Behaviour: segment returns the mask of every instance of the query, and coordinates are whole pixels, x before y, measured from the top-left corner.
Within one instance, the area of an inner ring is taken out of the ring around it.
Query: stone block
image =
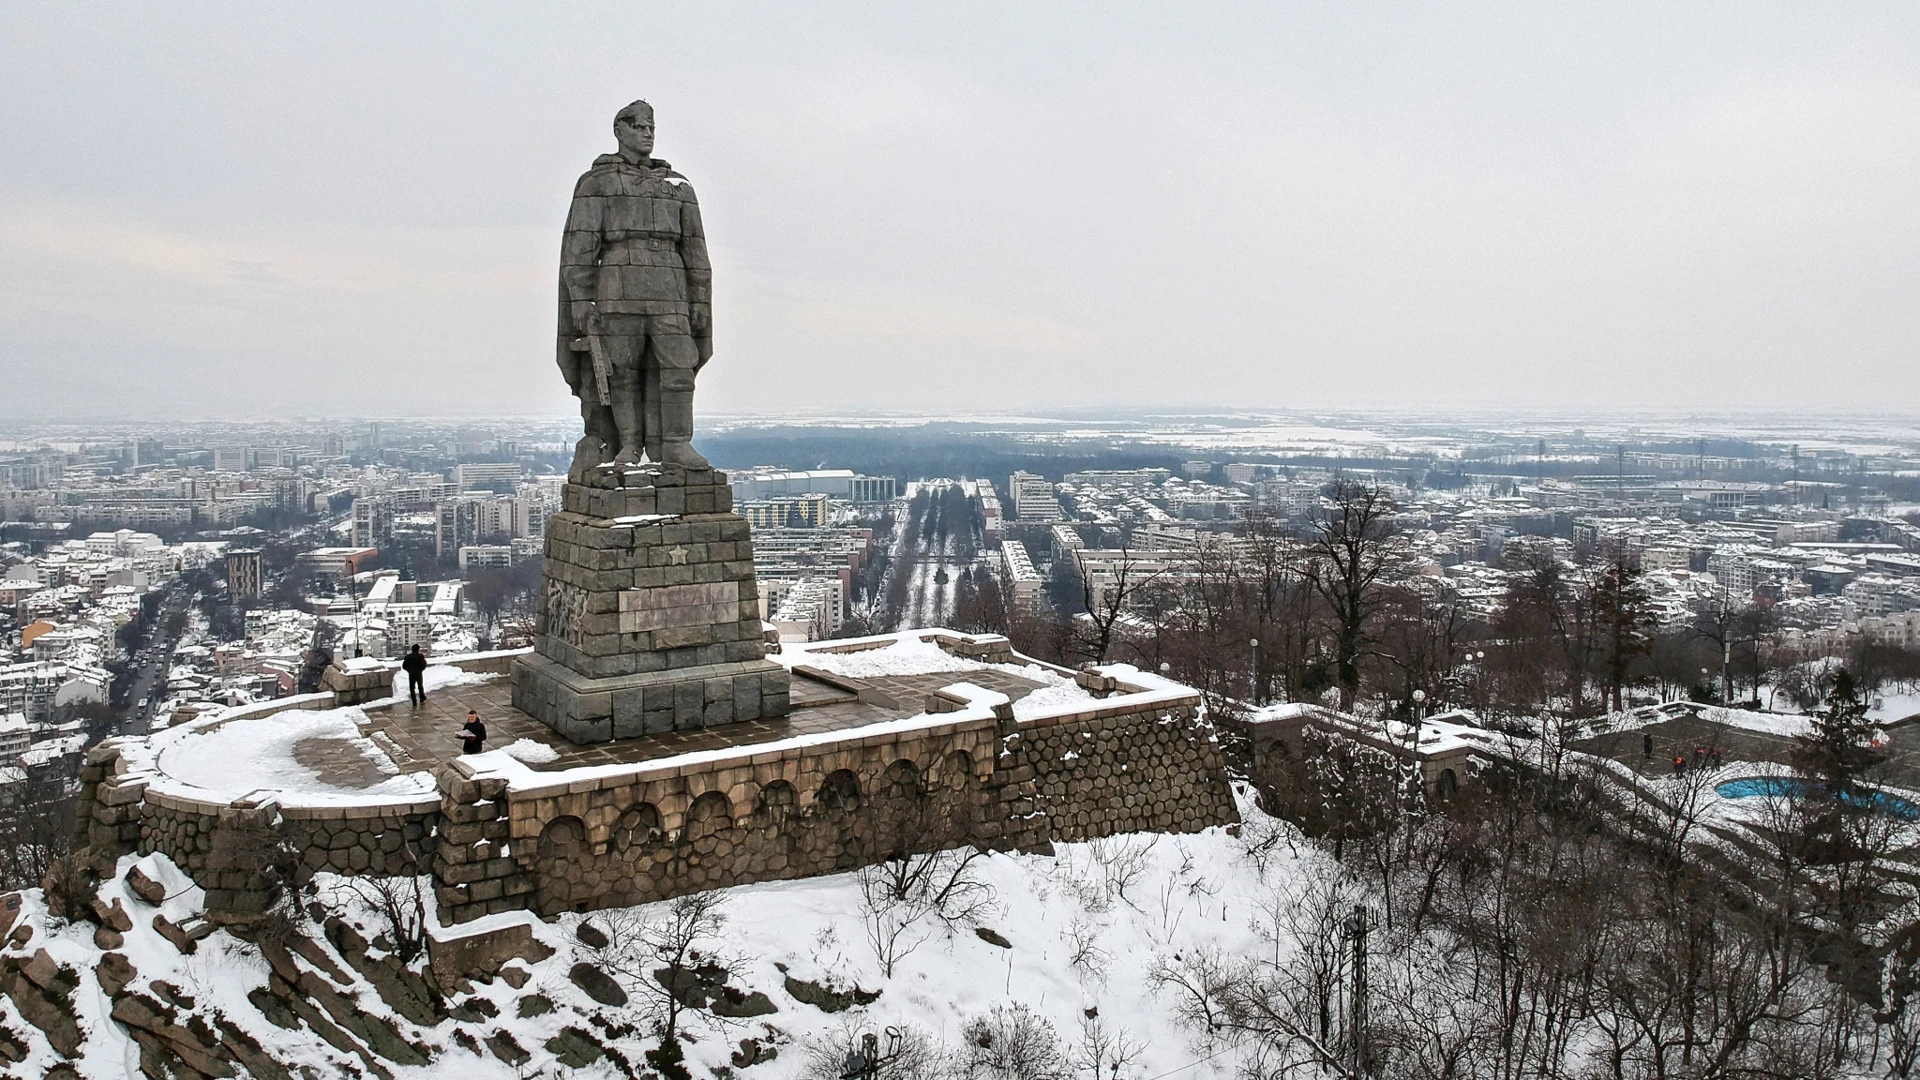
[[[700,726],[730,714],[734,721],[764,716],[769,705],[784,707],[785,698],[734,687],[730,673],[701,670],[736,664],[766,665],[746,521],[729,512],[730,492],[711,471],[653,464],[639,469],[601,469],[565,488],[563,511],[550,518],[536,653],[545,663],[515,662],[514,704],[570,738],[592,741],[631,736],[665,722],[675,727]],[[593,697],[638,676],[666,676],[666,682],[720,678],[724,684],[696,705],[673,691],[656,711],[651,693],[616,710],[612,697]],[[649,508],[668,518],[631,513]],[[725,709],[706,708],[725,699]]]

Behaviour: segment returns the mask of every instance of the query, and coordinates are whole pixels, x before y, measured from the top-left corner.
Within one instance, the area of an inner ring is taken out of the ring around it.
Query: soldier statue
[[[644,460],[698,467],[708,464],[692,447],[692,402],[696,374],[711,356],[711,272],[697,200],[688,180],[652,155],[655,113],[646,101],[636,101],[617,112],[613,123],[618,152],[599,156],[576,185],[564,234],[560,273],[558,362],[571,390],[579,399],[586,433],[577,446],[570,478],[578,481],[587,470],[604,463],[635,464]]]

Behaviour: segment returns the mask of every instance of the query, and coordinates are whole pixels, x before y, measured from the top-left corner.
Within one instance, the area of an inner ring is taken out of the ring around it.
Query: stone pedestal
[[[651,464],[639,467],[599,466],[564,488],[563,510],[548,518],[536,651],[514,664],[514,705],[579,744],[786,715],[789,673],[765,656],[748,525],[733,509],[725,475],[713,469]]]

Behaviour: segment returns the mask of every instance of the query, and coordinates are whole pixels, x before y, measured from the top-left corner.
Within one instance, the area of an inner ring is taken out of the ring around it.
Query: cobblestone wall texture
[[[1213,727],[1190,704],[1145,706],[1097,706],[1063,717],[1017,724],[1008,713],[890,735],[849,738],[787,754],[753,755],[656,776],[640,771],[591,783],[582,790],[509,791],[503,779],[443,777],[443,840],[436,863],[442,919],[451,923],[524,906],[542,914],[636,904],[719,887],[847,870],[881,861],[897,853],[972,844],[1001,849],[1029,849],[1135,831],[1193,831],[1238,820]]]
[[[1039,808],[1046,812],[1054,840],[1077,841],[1130,832],[1189,832],[1238,820],[1222,754],[1212,728],[1190,705],[1166,710],[1080,713],[1023,726],[1016,737],[1019,752],[1033,768]]]
[[[443,840],[436,863],[443,917],[453,922],[523,906],[542,914],[640,903],[718,887],[824,873],[867,865],[900,851],[923,851],[969,843],[1027,847],[1045,842],[1043,822],[1031,816],[1032,786],[1005,782],[995,760],[1002,722],[992,717],[893,735],[842,740],[787,755],[743,755],[715,766],[613,777],[585,790],[506,792],[503,780],[444,778]],[[1010,820],[1008,799],[1022,814]]]

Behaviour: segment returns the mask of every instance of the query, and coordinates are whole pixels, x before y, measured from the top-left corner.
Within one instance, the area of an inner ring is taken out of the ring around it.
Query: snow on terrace
[[[648,772],[668,773],[742,756],[795,751],[845,738],[899,733],[991,717],[994,709],[1011,703],[1016,720],[1025,721],[1080,711],[1091,707],[1136,706],[1190,699],[1195,692],[1179,684],[1143,673],[1128,665],[1112,665],[1098,669],[1132,689],[1098,700],[1063,670],[1035,662],[1021,664],[993,663],[952,655],[933,639],[946,631],[910,631],[878,637],[788,644],[773,658],[790,668],[806,668],[836,676],[890,685],[888,681],[910,679],[930,685],[966,703],[955,712],[930,713],[921,708],[851,726],[793,732],[772,740],[694,749],[660,756],[553,771],[539,771],[529,766],[542,764],[506,749],[463,758],[476,774],[509,779],[516,791],[531,792]],[[992,672],[1022,683],[1020,697],[967,679]],[[929,675],[957,677],[927,680]]]
[[[434,777],[428,773],[401,774],[398,764],[362,730],[369,722],[362,709],[352,706],[324,711],[290,711],[250,720],[243,720],[192,733],[160,751],[157,764],[166,777],[227,801],[257,790],[316,792],[367,795],[419,795],[434,790]]]
[[[958,657],[942,648],[935,636],[965,638],[945,631],[911,631],[877,637],[790,645],[773,658],[791,668],[802,668],[883,688],[902,704],[891,710],[852,700],[799,709],[785,721],[656,736],[589,747],[570,745],[506,705],[507,679],[436,664],[426,669],[429,705],[416,710],[405,702],[403,675],[395,673],[395,696],[355,706],[329,709],[295,708],[263,716],[272,705],[230,710],[129,743],[129,762],[153,774],[156,791],[220,803],[264,790],[280,793],[284,805],[324,806],[415,799],[432,794],[439,765],[457,755],[451,733],[471,696],[441,692],[466,685],[485,697],[478,706],[498,737],[498,749],[465,759],[483,773],[511,776],[517,789],[648,768],[683,766],[711,758],[814,745],[855,734],[868,735],[982,718],[1011,702],[1015,718],[1023,722],[1126,702],[1141,705],[1190,697],[1192,690],[1120,664],[1100,669],[1130,688],[1099,702],[1068,671],[1015,656],[1013,664]],[[925,694],[938,690],[967,703],[960,712],[925,712]],[[429,743],[415,727],[440,736]]]
[[[1295,702],[1264,706],[1253,712],[1246,722],[1255,724],[1311,718],[1327,726],[1402,750],[1413,743],[1421,756],[1436,756],[1465,751],[1512,756],[1511,740],[1474,724],[1472,715],[1464,712],[1448,713],[1422,720],[1417,735],[1412,726],[1398,720],[1341,713],[1312,704]]]
[[[435,774],[420,763],[396,761],[395,748],[366,710],[397,704],[399,696],[360,705],[317,710],[291,709],[264,714],[257,708],[233,709],[155,734],[128,751],[157,773],[152,788],[201,800],[226,802],[261,790],[277,792],[305,805],[330,805],[420,797],[435,792]],[[498,678],[434,664],[423,675],[429,692]],[[403,674],[397,688],[404,694]]]

